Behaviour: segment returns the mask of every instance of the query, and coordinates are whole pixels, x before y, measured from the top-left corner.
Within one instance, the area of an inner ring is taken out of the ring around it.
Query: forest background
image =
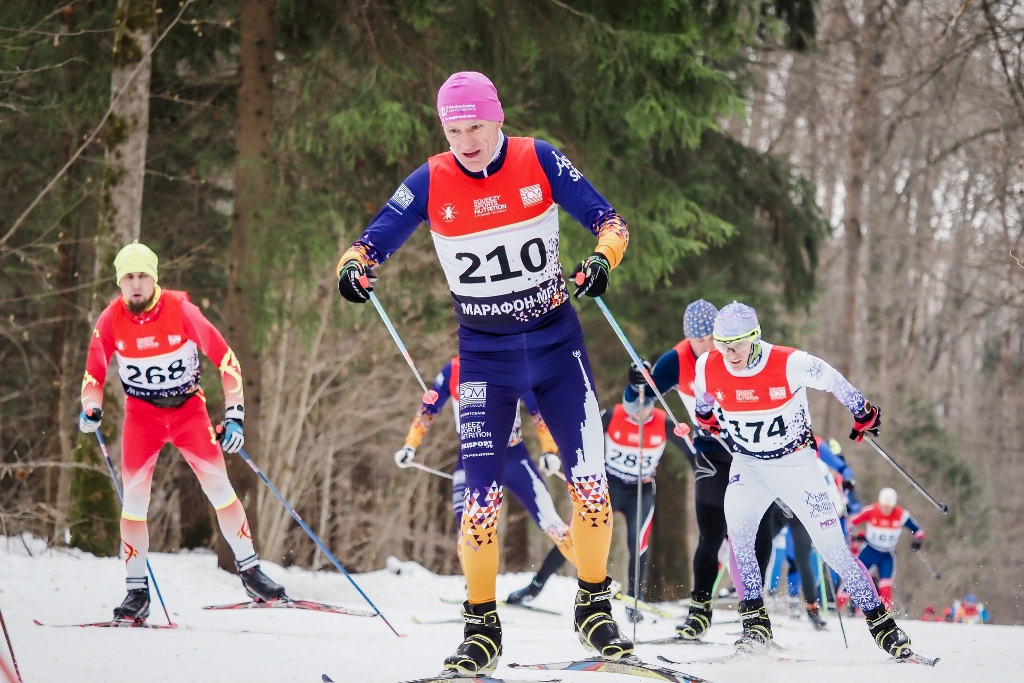
[[[816,432],[841,439],[865,501],[890,484],[927,529],[926,553],[943,577],[933,582],[919,559],[900,548],[899,601],[912,614],[973,590],[1003,624],[1021,622],[1024,455],[1021,384],[1024,362],[1020,253],[1024,163],[1024,3],[1017,0],[728,0],[694,3],[677,0],[463,0],[368,2],[313,0],[6,0],[0,7],[0,518],[5,535],[23,531],[100,554],[118,553],[118,505],[95,444],[77,433],[78,395],[92,323],[115,292],[111,261],[119,247],[137,237],[158,251],[163,286],[186,290],[234,347],[246,376],[246,448],[350,570],[376,570],[392,554],[446,573],[458,572],[447,482],[392,464],[421,395],[373,309],[345,304],[335,292],[334,261],[410,171],[446,146],[433,108],[437,88],[454,70],[480,69],[493,79],[504,103],[507,133],[543,137],[560,147],[629,221],[632,242],[606,299],[642,355],[654,359],[682,338],[681,310],[697,296],[722,305],[737,298],[758,307],[767,340],[801,346],[833,363],[884,410],[882,443],[951,510],[943,518],[864,446],[846,441],[850,418],[830,397],[813,397]],[[457,352],[448,290],[425,227],[383,267],[377,289],[425,376]],[[688,594],[694,531],[690,468],[671,448],[659,471],[649,596],[668,599]],[[229,568],[230,558],[196,479],[169,445],[157,466],[149,517],[153,550],[211,547]],[[238,458],[229,458],[230,473],[249,514],[261,556],[280,563],[324,568],[325,560]],[[629,360],[591,302],[580,308],[603,407],[615,405]],[[505,498],[503,570],[526,570],[540,562],[549,544],[510,496]],[[427,465],[450,470],[458,450],[447,410],[417,455]],[[593,248],[589,233],[562,214],[562,265],[569,267]],[[108,380],[104,433],[117,461],[121,388]],[[217,374],[205,359],[203,382],[214,421],[224,408]],[[564,516],[570,508],[559,482],[551,488]]]

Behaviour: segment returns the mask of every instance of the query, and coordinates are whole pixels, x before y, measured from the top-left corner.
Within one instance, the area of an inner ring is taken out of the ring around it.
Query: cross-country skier
[[[146,564],[149,542],[147,516],[154,468],[163,444],[174,443],[199,479],[202,489],[216,510],[221,532],[233,551],[244,589],[255,600],[271,601],[285,597],[285,590],[261,572],[244,510],[229,480],[222,451],[236,454],[243,446],[244,403],[241,370],[236,358],[222,336],[184,292],[160,289],[158,282],[158,257],[147,247],[137,241],[124,247],[115,258],[116,281],[122,292],[100,315],[91,339],[81,393],[80,431],[93,434],[100,428],[105,380],[110,359],[116,354],[121,382],[126,394],[121,449],[123,500],[120,527],[127,574],[127,595],[122,605],[114,609],[115,619],[142,620],[148,616],[150,602]],[[211,360],[220,370],[225,397],[224,437],[219,445],[206,408],[206,398],[200,386],[200,350]]]
[[[423,221],[428,222],[437,254],[445,272],[459,325],[461,453],[466,473],[466,497],[462,522],[463,561],[469,596],[464,608],[465,640],[445,662],[446,669],[468,676],[493,672],[501,652],[502,632],[495,606],[495,587],[498,564],[497,522],[501,505],[507,447],[519,399],[532,391],[562,456],[574,509],[571,532],[579,577],[574,619],[580,642],[611,661],[633,653],[633,646],[612,620],[607,562],[612,528],[598,404],[580,323],[571,304],[559,261],[559,204],[598,238],[594,252],[575,267],[583,280],[573,295],[599,296],[607,287],[610,271],[620,262],[629,239],[626,223],[566,157],[549,143],[531,138],[509,138],[501,132],[504,116],[494,85],[476,71],[452,74],[437,94],[438,114],[452,150],[436,155],[409,176],[338,263],[339,292],[354,303],[367,302],[372,271],[394,253]]]
[[[560,464],[556,446],[530,392],[522,399],[533,419],[543,452],[540,469],[535,465],[523,440],[521,417],[517,412],[509,441],[504,473],[506,486],[520,502],[536,523],[554,541],[559,557],[573,561],[572,544],[568,525],[560,518],[543,477],[559,470]],[[415,459],[416,450],[438,414],[448,400],[452,401],[456,432],[461,433],[459,418],[459,379],[460,359],[456,355],[435,377],[432,387],[439,397],[433,404],[422,403],[411,425],[402,448],[395,453],[395,462],[401,468],[411,467]],[[457,525],[460,529],[465,495],[465,471],[461,457],[454,468],[452,503]]]
[[[897,491],[888,487],[880,490],[877,502],[867,506],[848,520],[851,527],[865,525],[864,539],[865,543],[857,556],[860,561],[868,570],[876,568],[878,575],[878,591],[884,604],[888,609],[892,609],[892,594],[896,570],[895,550],[899,542],[903,529],[907,528],[914,536],[911,546],[912,551],[917,551],[921,548],[924,538],[924,532],[909,511],[897,506]]]
[[[911,656],[910,641],[881,602],[867,570],[851,554],[839,525],[839,518],[816,459],[806,391],[808,387],[831,392],[855,415],[851,439],[860,440],[866,432],[877,435],[881,414],[843,376],[824,361],[805,352],[764,342],[754,308],[735,302],[721,309],[714,323],[715,350],[698,359],[695,376],[696,416],[701,427],[725,438],[734,452],[725,502],[734,573],[741,578],[737,586],[743,634],[736,644],[739,650],[758,651],[768,646],[772,639],[771,624],[762,599],[762,575],[754,554],[755,535],[764,511],[778,498],[802,521],[822,558],[841,575],[854,602],[863,610],[877,646],[896,658]]]
[[[699,434],[693,438],[695,454],[691,462],[694,472],[695,503],[699,537],[693,560],[694,584],[688,618],[676,627],[676,636],[688,640],[702,639],[706,634],[712,619],[712,592],[719,570],[718,554],[727,533],[724,500],[732,456],[711,434]],[[694,425],[698,425],[694,410],[696,400],[693,391],[694,374],[698,358],[713,349],[713,326],[718,309],[708,301],[701,299],[688,303],[683,316],[684,339],[658,359],[650,375],[661,394],[676,389]],[[763,573],[771,556],[772,540],[781,528],[781,524],[773,529],[767,514],[757,536],[757,558]],[[628,385],[623,392],[623,405],[627,411],[635,412],[639,405],[639,388],[647,384],[637,368],[631,368]]]

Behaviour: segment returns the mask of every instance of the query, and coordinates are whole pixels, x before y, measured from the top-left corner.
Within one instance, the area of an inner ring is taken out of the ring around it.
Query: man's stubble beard
[[[154,291],[152,295],[145,301],[138,303],[127,301],[126,305],[130,313],[134,315],[138,315],[146,311],[152,304],[154,300],[156,292]]]

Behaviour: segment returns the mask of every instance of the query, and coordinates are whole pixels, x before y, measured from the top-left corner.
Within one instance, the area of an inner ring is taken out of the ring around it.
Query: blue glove
[[[93,408],[88,411],[81,411],[79,419],[79,428],[82,433],[94,433],[99,429],[103,414],[101,409],[97,408]]]
[[[221,446],[224,452],[232,454],[237,453],[241,450],[244,444],[244,435],[242,423],[234,419],[224,419],[221,425],[223,429],[220,440]]]

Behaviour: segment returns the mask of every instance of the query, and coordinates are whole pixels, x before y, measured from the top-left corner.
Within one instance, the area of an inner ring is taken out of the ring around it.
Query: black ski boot
[[[738,610],[742,623],[742,635],[735,643],[737,651],[748,653],[762,653],[769,647],[773,639],[771,624],[762,598],[751,600],[739,601]]]
[[[864,613],[870,632],[879,648],[898,659],[906,658],[912,654],[910,647],[911,643],[910,639],[897,625],[884,605],[879,605],[877,608],[865,611]]]
[[[809,619],[816,631],[821,631],[826,628],[827,624],[821,616],[819,610],[817,603],[806,603],[806,611]]]
[[[685,640],[701,640],[706,634],[711,625],[712,613],[712,603],[710,594],[699,595],[692,592],[689,613],[684,623],[676,627],[675,637]]]
[[[530,584],[509,594],[505,602],[511,605],[520,605],[531,602],[534,598],[538,596],[544,587],[544,584],[537,581],[536,575],[532,580]]]
[[[143,621],[149,616],[150,598],[148,587],[148,576],[141,579],[131,579],[131,585],[136,587],[129,588],[125,598],[121,605],[113,610],[114,620]]]
[[[251,566],[246,569],[242,569],[236,560],[240,578],[247,594],[254,600],[258,602],[270,602],[286,598],[285,588],[273,581],[260,570],[258,563]]]
[[[454,654],[445,659],[444,666],[445,670],[454,672],[456,676],[465,677],[487,676],[494,671],[502,652],[502,635],[500,622],[496,610],[496,603],[492,601],[477,605],[471,605],[468,601],[464,603],[463,617],[464,621],[464,641],[457,649]]]
[[[585,648],[597,652],[604,660],[615,661],[633,654],[634,646],[630,640],[621,635],[618,626],[611,616],[611,579],[607,577],[602,583],[591,583],[580,580],[575,602],[575,625],[578,637]]]

